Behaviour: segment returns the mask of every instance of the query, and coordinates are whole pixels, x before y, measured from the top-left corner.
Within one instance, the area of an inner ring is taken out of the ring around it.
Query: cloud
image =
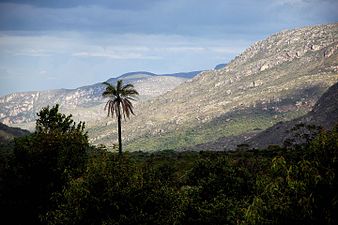
[[[10,78],[10,73],[8,69],[4,68],[0,68],[0,78],[2,79],[6,79]]]
[[[260,0],[256,1],[244,0],[214,0],[210,1],[194,0],[163,0],[159,1],[151,0],[140,0],[88,1],[41,1],[7,1],[0,3],[0,30],[33,31],[65,31],[111,33],[118,34],[132,33],[147,34],[161,34],[210,37],[233,36],[250,36],[258,39],[271,33],[276,32],[287,27],[291,28],[319,23],[336,22],[338,17],[334,10],[338,10],[337,1],[326,0]]]
[[[115,52],[89,52],[85,51],[83,52],[77,52],[72,54],[72,56],[81,57],[100,57],[112,59],[125,59],[123,60],[130,59],[158,59],[158,57],[155,57],[147,56],[139,52],[119,52],[121,53]]]
[[[4,55],[9,53],[13,56],[39,56],[43,57],[61,55],[65,55],[79,57],[99,57],[115,59],[156,59],[160,58],[161,54],[192,54],[209,52],[238,53],[250,44],[251,41],[227,39],[211,40],[203,38],[198,38],[173,35],[153,35],[133,34],[111,35],[101,36],[94,38],[90,35],[89,36],[71,33],[62,33],[57,35],[45,36],[23,36],[12,33],[0,37],[0,54]]]
[[[42,57],[51,56],[51,53],[47,53],[45,50],[35,49],[21,49],[23,50],[19,50],[15,52],[13,52],[11,53],[17,56],[27,56],[38,57]]]
[[[48,73],[46,70],[43,70],[39,71],[39,74],[44,75]]]
[[[9,87],[25,90],[37,90],[53,88],[72,88],[106,80],[111,77],[120,75],[127,72],[143,70],[158,73],[167,73],[183,71],[189,71],[212,68],[217,64],[228,61],[247,47],[252,42],[244,40],[224,39],[211,39],[199,37],[189,37],[177,35],[129,34],[111,34],[103,33],[99,35],[92,33],[60,32],[56,32],[49,34],[31,35],[20,32],[11,32],[0,35],[0,67],[12,71],[10,75],[23,85],[15,87],[8,83]],[[0,73],[0,80],[5,75]],[[5,87],[2,91],[8,91]]]
[[[147,8],[148,7],[161,1],[162,0],[105,0],[59,0],[55,1],[41,0],[3,0],[0,2],[7,3],[12,3],[28,5],[40,8],[72,8],[80,6],[90,6],[95,5],[107,8],[122,9],[134,9],[134,10]]]
[[[251,44],[281,30],[310,25],[337,22],[338,0],[222,0],[81,0],[60,0],[56,1],[36,0],[1,0],[0,5],[0,67],[11,73],[0,72],[0,79],[11,76],[13,82],[1,90],[18,90],[14,81],[21,83],[21,89],[52,88],[62,87],[70,88],[105,80],[112,76],[116,76],[129,71],[141,70],[159,73],[166,73],[213,68],[216,64],[228,62]],[[48,71],[45,75],[42,71]]]
[[[326,3],[333,4],[333,5],[337,4],[336,0],[272,0],[272,2],[281,5],[297,5],[314,4],[319,4]]]
[[[302,0],[273,0],[272,2],[277,4],[278,5],[294,5],[305,4],[309,2],[310,1]]]

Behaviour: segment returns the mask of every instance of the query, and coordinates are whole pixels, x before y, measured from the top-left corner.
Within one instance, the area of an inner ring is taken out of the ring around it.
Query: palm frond
[[[118,80],[116,86],[117,91],[120,92],[122,90],[123,86],[123,80]]]
[[[136,101],[138,99],[128,96],[126,97],[125,98],[131,101]]]
[[[103,82],[106,86],[105,90],[102,94],[102,96],[111,98],[107,101],[107,102],[104,108],[104,110],[108,110],[108,117],[111,116],[113,117],[115,115],[119,117],[123,115],[124,119],[129,118],[132,113],[134,115],[132,102],[130,101],[135,101],[137,96],[139,93],[135,90],[133,85],[129,84],[123,85],[123,81],[122,80],[118,80],[116,86],[113,85],[107,82]]]
[[[122,90],[133,89],[134,89],[134,85],[132,84],[127,84],[123,86],[122,89]]]
[[[108,112],[107,116],[109,117],[111,113],[112,118],[114,114],[111,109],[112,107],[112,100],[108,100],[104,108],[104,110],[107,110]]]
[[[122,96],[135,96],[140,94],[134,89],[128,89],[126,90],[122,90],[121,93]]]
[[[103,97],[112,97],[116,95],[117,91],[115,87],[116,86],[114,86],[111,84],[107,82],[104,82],[102,83],[106,85],[106,89],[105,90],[102,94]]]
[[[107,86],[112,85],[108,82],[104,82],[101,84],[103,84]]]
[[[133,109],[133,105],[132,104],[128,99],[124,98],[121,103],[123,103],[120,105],[122,105],[124,120],[126,117],[129,118],[131,113],[132,114],[134,115]]]

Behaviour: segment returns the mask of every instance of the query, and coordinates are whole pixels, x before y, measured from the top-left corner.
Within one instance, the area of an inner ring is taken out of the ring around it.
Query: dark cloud
[[[195,36],[254,36],[258,38],[285,28],[290,28],[320,23],[334,22],[338,20],[336,12],[338,8],[338,3],[330,0],[323,1],[315,0],[261,0],[257,1],[245,0],[208,0],[137,0],[85,0],[81,1],[69,0],[48,1],[44,0],[29,1],[25,0],[16,0],[12,1],[0,1],[0,30],[30,31],[65,31],[88,32],[129,33],[162,34],[173,34]]]

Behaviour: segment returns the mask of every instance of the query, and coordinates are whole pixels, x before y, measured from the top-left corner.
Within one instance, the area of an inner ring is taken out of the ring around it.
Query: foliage
[[[25,137],[15,140],[13,148],[10,153],[10,157],[6,167],[2,172],[2,205],[5,210],[4,214],[15,224],[27,223],[24,221],[30,221],[34,224],[38,224],[39,220],[38,216],[52,206],[50,202],[50,198],[53,193],[62,190],[63,187],[67,180],[80,176],[83,172],[84,167],[86,163],[86,152],[89,147],[86,133],[84,131],[84,123],[80,122],[77,126],[73,121],[70,116],[66,116],[58,112],[58,105],[51,108],[47,107],[42,109],[38,114],[39,118],[36,125],[36,132]],[[22,216],[13,216],[19,214]]]
[[[59,112],[59,106],[57,103],[56,105],[50,108],[49,107],[49,106],[42,108],[42,110],[38,113],[37,114],[38,118],[36,122],[36,133],[45,133],[43,134],[54,133],[67,134],[74,132],[79,132],[84,134],[85,123],[84,122],[80,122],[76,125],[72,118],[72,114],[67,116]]]
[[[48,224],[174,224],[181,215],[182,201],[175,188],[170,186],[167,179],[163,180],[163,175],[171,176],[170,171],[162,168],[156,169],[148,164],[141,168],[137,168],[128,158],[106,153],[102,153],[93,157],[88,164],[87,170],[81,178],[71,181],[59,196],[57,200],[60,204],[56,210],[47,213],[46,220]]]
[[[338,157],[338,126],[332,131],[323,131],[312,141],[305,148],[303,154],[302,159],[296,162],[289,162],[283,156],[275,157],[272,161],[271,167],[265,175],[257,178],[257,184],[258,194],[248,208],[245,215],[245,224],[336,224],[337,220],[338,186],[337,178],[338,168],[337,155]]]
[[[106,150],[105,146],[95,147],[89,146],[84,128],[73,123],[70,117],[58,114],[54,107],[39,113],[40,118],[50,118],[51,123],[40,122],[41,129],[27,137],[18,139],[14,142],[1,146],[0,182],[1,205],[5,218],[15,224],[150,224],[183,224],[187,225],[218,224],[337,224],[338,182],[337,176],[338,168],[338,126],[331,131],[320,130],[317,136],[311,139],[307,144],[284,147],[272,146],[267,149],[257,150],[244,148],[233,152],[177,152],[169,150],[150,153],[139,152],[127,153],[121,156]]]

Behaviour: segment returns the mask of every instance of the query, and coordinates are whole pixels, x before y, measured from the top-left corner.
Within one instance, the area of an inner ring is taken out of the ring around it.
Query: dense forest
[[[239,146],[236,151],[216,152],[203,151],[199,152],[177,152],[170,150],[148,153],[138,151],[126,152],[121,155],[107,150],[104,146],[94,147],[89,144],[84,123],[75,123],[70,116],[59,113],[58,106],[42,109],[36,122],[36,132],[0,146],[0,192],[2,215],[2,221],[7,221],[11,224],[141,224],[258,224],[337,224],[338,182],[338,125],[331,131],[316,128],[316,136],[306,136],[307,142],[303,144],[294,144],[291,139],[285,147],[271,146],[267,149],[251,149],[247,146]]]

